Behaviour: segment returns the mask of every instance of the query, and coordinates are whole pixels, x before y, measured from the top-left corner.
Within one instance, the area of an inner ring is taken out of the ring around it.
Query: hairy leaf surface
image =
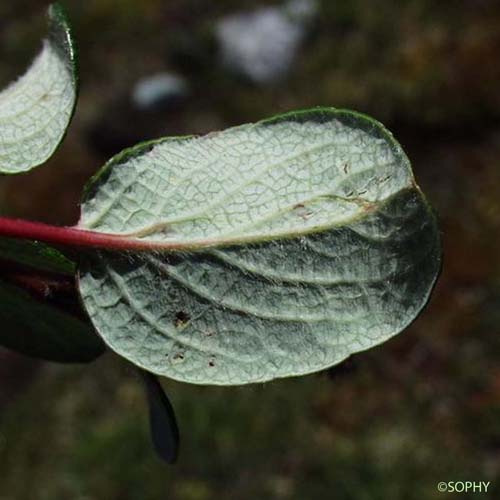
[[[75,50],[69,25],[60,6],[54,3],[49,10],[50,29],[48,38],[44,41],[42,50],[24,75],[0,93],[0,173],[13,174],[27,171],[43,163],[51,156],[62,140],[73,114],[78,88]]]
[[[407,327],[426,303],[440,267],[440,241],[435,219],[413,177],[407,157],[389,132],[379,122],[353,112],[324,108],[294,113],[204,136],[166,139],[142,145],[114,157],[92,181],[84,197],[79,228],[114,234],[140,247],[141,251],[125,252],[101,251],[84,256],[80,269],[80,291],[86,308],[98,332],[112,349],[146,370],[180,380],[203,384],[240,384],[314,372],[340,362],[351,354],[383,342]]]

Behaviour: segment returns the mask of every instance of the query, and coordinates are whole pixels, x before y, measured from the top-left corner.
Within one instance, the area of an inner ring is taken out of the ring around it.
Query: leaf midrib
[[[165,224],[176,223],[193,220],[213,208],[219,206],[226,200],[234,195],[266,173],[291,161],[296,160],[315,152],[331,147],[337,148],[345,144],[325,142],[302,152],[289,156],[274,163],[265,162],[264,166],[243,182],[235,186],[230,190],[203,207],[204,210],[192,211],[154,224]],[[95,215],[90,221],[87,220],[84,227],[93,228],[106,216],[113,207],[119,198],[115,196],[100,213]],[[170,196],[177,191],[179,182],[173,188],[162,194],[164,201],[158,209],[158,214],[164,210]],[[343,177],[340,182],[344,181],[351,176],[372,170],[378,166],[382,166],[377,164],[357,172],[351,172]],[[180,182],[190,178],[194,172],[202,170],[206,165],[190,170],[185,175],[180,177]],[[132,181],[127,183],[127,187],[133,185],[146,170],[141,170],[134,175]],[[147,231],[147,226],[136,229],[135,233]],[[148,153],[145,157],[141,158],[142,161],[153,153]],[[118,194],[122,194],[127,189],[121,189]]]

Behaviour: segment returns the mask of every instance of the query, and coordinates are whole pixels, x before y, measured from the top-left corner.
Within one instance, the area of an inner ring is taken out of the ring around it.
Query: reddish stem
[[[156,245],[149,242],[139,239],[116,235],[85,230],[74,227],[60,227],[42,223],[4,217],[0,217],[0,236],[12,237],[21,239],[36,240],[51,244],[75,247],[85,247],[118,250],[143,250],[150,249]]]

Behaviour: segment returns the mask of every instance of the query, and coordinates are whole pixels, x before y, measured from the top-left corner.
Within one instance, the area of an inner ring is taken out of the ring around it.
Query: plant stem
[[[80,229],[76,227],[63,227],[55,226],[43,223],[5,217],[0,217],[0,236],[12,237],[15,238],[41,241],[50,244],[77,247],[97,248],[115,250],[144,250],[151,249],[153,245],[149,242],[135,238]]]
[[[171,251],[192,251],[219,246],[227,246],[255,241],[255,236],[251,235],[247,238],[243,237],[209,238],[184,241],[169,239],[160,239],[146,238],[165,228],[164,224],[149,227],[147,231],[142,230],[124,234],[114,234],[82,229],[77,226],[67,227],[54,226],[48,224],[4,217],[0,217],[0,236],[10,237],[35,241],[36,240],[50,244],[81,248],[83,247],[108,250],[123,251],[133,251],[137,252],[154,250],[166,252]]]

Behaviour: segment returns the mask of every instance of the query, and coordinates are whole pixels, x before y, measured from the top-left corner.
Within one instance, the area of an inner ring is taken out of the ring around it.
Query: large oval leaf
[[[43,163],[51,156],[62,140],[73,114],[78,88],[75,50],[69,25],[60,6],[54,3],[49,9],[50,30],[48,38],[44,42],[42,50],[26,73],[19,79],[0,93],[0,173],[11,174],[27,171]]]
[[[86,308],[98,332],[112,349],[147,370],[176,379],[200,384],[240,384],[314,372],[340,362],[351,354],[379,344],[404,329],[425,305],[440,267],[440,241],[435,219],[413,178],[410,165],[402,149],[382,125],[363,115],[328,108],[292,113],[202,137],[160,140],[127,151],[110,161],[86,190],[79,227],[117,235],[137,252],[102,251],[85,256],[80,267],[80,291]]]

